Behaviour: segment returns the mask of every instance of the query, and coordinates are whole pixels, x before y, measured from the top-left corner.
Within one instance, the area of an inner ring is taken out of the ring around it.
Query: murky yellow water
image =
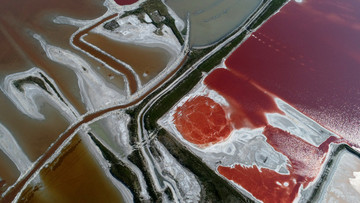
[[[21,199],[25,202],[107,202],[124,202],[120,194],[103,172],[99,164],[95,161],[82,141],[78,136],[75,136],[71,142],[71,143],[54,162],[40,172],[40,177],[43,182],[39,185],[31,185],[37,188],[35,190],[30,187],[27,188],[25,193],[23,193]]]
[[[0,194],[1,194],[10,186],[16,181],[20,174],[18,170],[15,165],[11,162],[7,156],[0,150]]]
[[[138,75],[142,83],[145,84],[155,77],[159,73],[165,68],[168,63],[170,59],[170,53],[164,49],[160,48],[151,47],[144,47],[136,45],[118,42],[110,39],[102,35],[93,33],[89,33],[89,34],[83,38],[88,42],[94,45],[118,59],[132,66],[134,70]]]
[[[44,36],[52,43],[62,46],[66,48],[72,48],[69,44],[69,37],[77,29],[70,26],[59,25],[52,23],[52,19],[57,15],[69,15],[74,17],[89,18],[93,18],[104,13],[105,9],[101,6],[101,2],[85,0],[73,1],[35,0],[31,1],[21,0],[15,1],[2,1],[0,8],[1,15],[0,20],[0,83],[9,74],[27,70],[35,66],[42,68],[45,71],[55,80],[63,92],[78,109],[80,111],[84,111],[77,88],[77,83],[75,75],[70,71],[47,59],[38,42],[33,39],[32,33],[36,32]],[[43,111],[48,119],[45,121],[38,121],[30,119],[17,110],[17,109],[0,90],[0,122],[8,128],[24,151],[31,160],[36,160],[50,145],[57,137],[70,124],[61,117],[57,111],[47,105]],[[0,177],[8,184],[14,183],[19,175],[19,173],[14,165],[4,153],[0,151]],[[83,6],[84,12],[74,9],[76,4]]]
[[[61,1],[49,0],[35,0],[31,1],[23,0],[2,2],[0,9],[1,14],[0,21],[0,47],[7,47],[0,50],[0,80],[10,73],[27,70],[34,66],[39,67],[48,73],[55,81],[67,98],[77,107],[80,112],[85,112],[85,108],[81,102],[79,92],[77,86],[77,81],[74,74],[61,65],[50,61],[46,56],[39,44],[32,36],[33,32],[44,36],[49,43],[77,52],[69,45],[69,39],[72,34],[77,28],[66,25],[59,25],[52,22],[55,17],[59,15],[67,16],[82,19],[91,19],[99,17],[104,13],[106,8],[102,5],[103,1],[89,0],[81,0],[75,1],[65,0]],[[81,6],[81,10],[77,9]]]
[[[61,65],[49,60],[37,40],[32,37],[32,33],[37,33],[43,36],[49,43],[71,51],[76,53],[87,59],[83,53],[72,48],[69,42],[71,36],[77,29],[76,27],[56,24],[51,21],[56,17],[60,15],[82,19],[93,19],[98,17],[105,13],[106,9],[103,5],[103,1],[89,0],[80,0],[76,1],[66,0],[61,1],[49,0],[35,0],[31,1],[23,0],[7,1],[1,3],[0,10],[1,14],[0,19],[0,83],[2,83],[4,78],[9,74],[25,71],[35,66],[40,68],[46,72],[55,82],[65,96],[75,107],[81,114],[86,112],[84,104],[82,104],[76,76],[72,71]],[[35,161],[70,124],[65,120],[58,111],[46,103],[41,110],[47,118],[43,121],[34,120],[21,113],[9,99],[0,90],[0,121],[12,134],[30,160]],[[0,165],[12,166],[12,162],[4,155],[0,155]],[[14,175],[3,175],[0,172],[0,177],[8,182],[14,182]],[[2,172],[8,171],[4,169]]]
[[[182,19],[186,20],[188,12],[190,16],[190,40],[192,45],[197,46],[203,46],[211,44],[224,37],[235,29],[245,21],[263,0],[205,0],[207,1],[199,0],[165,0],[165,3],[171,7]]]
[[[41,155],[42,155],[52,142],[54,142],[59,135],[69,126],[69,122],[64,119],[57,110],[47,104],[43,104],[43,109],[39,112],[44,113],[46,120],[41,121],[37,120],[31,119],[17,110],[17,109],[7,97],[0,93],[0,102],[1,106],[0,121],[12,134],[18,143],[30,160],[34,161]]]

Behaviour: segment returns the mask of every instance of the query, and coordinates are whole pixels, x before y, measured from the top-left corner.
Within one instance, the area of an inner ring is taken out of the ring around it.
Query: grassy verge
[[[19,91],[24,92],[24,90],[22,86],[25,84],[31,84],[31,83],[35,84],[47,92],[51,95],[51,94],[48,89],[47,89],[45,84],[40,78],[32,76],[28,76],[28,77],[14,81],[13,83],[14,85]]]
[[[54,86],[49,80],[48,78],[41,73],[40,74],[40,75],[45,81],[53,90],[56,94],[60,100],[66,104],[66,103],[59,93],[60,92],[57,92],[56,88]]]
[[[272,15],[288,1],[289,0],[272,0],[269,5],[257,19],[249,26],[250,29],[254,29],[260,25]]]
[[[128,157],[130,161],[136,165],[140,170],[144,176],[144,178],[146,182],[148,188],[147,189],[151,198],[151,202],[162,202],[161,194],[157,192],[153,183],[151,180],[151,176],[147,168],[146,169],[144,158],[139,150],[136,150]]]
[[[90,138],[91,138],[96,145],[101,151],[103,156],[110,164],[110,172],[114,178],[115,177],[118,180],[125,184],[131,191],[134,197],[134,202],[141,202],[139,191],[141,190],[140,185],[136,176],[137,175],[133,173],[131,169],[127,167],[124,163],[117,159],[115,155],[111,152],[104,146],[101,143],[93,134],[89,133]]]
[[[158,138],[162,143],[166,143],[166,146],[169,151],[174,157],[178,161],[186,168],[188,169],[195,175],[202,186],[201,202],[251,202],[253,201],[239,193],[223,179],[219,176],[211,169],[206,166],[199,157],[192,154],[189,150],[176,140],[173,136],[168,134],[163,128],[158,134]]]
[[[45,82],[50,86],[62,102],[66,103],[54,86],[49,80],[48,78],[41,73],[40,72],[40,76],[46,81],[44,82],[43,80],[37,77],[33,76],[29,76],[25,78],[14,81],[13,84],[19,91],[24,92],[23,85],[28,84],[34,84],[38,86],[44,90],[49,94],[52,95],[52,94],[48,89],[46,86]]]
[[[217,52],[208,59],[203,63],[187,77],[183,80],[170,92],[156,102],[147,113],[145,117],[146,129],[150,130],[154,130],[158,127],[156,121],[169,110],[173,106],[199,82],[202,78],[202,72],[208,72],[212,70],[214,66],[220,63],[224,57],[228,55],[231,51],[234,48],[243,40],[246,35],[246,32],[244,32],[223,48]],[[179,75],[186,70],[188,65],[190,67],[196,59],[198,59],[199,55],[204,55],[204,53],[199,51],[195,52],[192,52],[189,57],[190,62],[186,63],[185,68],[182,68],[182,71],[178,72]]]

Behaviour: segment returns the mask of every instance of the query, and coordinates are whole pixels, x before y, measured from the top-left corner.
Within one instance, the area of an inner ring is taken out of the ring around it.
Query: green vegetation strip
[[[211,169],[204,164],[201,159],[193,154],[184,146],[165,130],[163,129],[158,132],[158,138],[162,143],[166,143],[166,146],[169,151],[175,158],[178,161],[185,167],[191,171],[195,175],[202,186],[201,195],[201,202],[253,202],[252,200],[240,194],[222,178],[218,175]]]
[[[156,123],[159,118],[167,112],[185,95],[202,79],[202,72],[208,72],[212,70],[214,66],[220,63],[224,57],[228,55],[231,51],[234,48],[243,40],[246,35],[246,32],[244,32],[236,38],[213,55],[203,63],[196,69],[187,77],[178,84],[173,90],[163,97],[158,100],[151,108],[147,113],[145,121],[146,125],[146,129],[150,130],[154,130],[158,127]],[[190,56],[190,61],[197,61],[193,59],[198,57],[192,54],[198,54],[193,52],[192,52]],[[192,64],[187,63],[188,66],[191,66]]]
[[[32,76],[28,76],[28,77],[14,81],[13,83],[14,85],[19,91],[24,92],[24,90],[22,86],[27,83],[27,84],[31,84],[32,83],[37,85],[41,88],[47,92],[51,95],[51,94],[46,87],[45,84],[40,78]]]
[[[48,78],[41,73],[40,74],[41,76],[45,81],[53,90],[61,101],[67,105],[63,98],[61,96],[58,92],[54,86],[48,79]]]
[[[91,133],[88,133],[90,137],[96,145],[101,151],[103,156],[110,164],[110,172],[115,178],[123,183],[131,190],[134,197],[134,202],[141,202],[139,191],[141,191],[140,185],[136,176],[136,174],[134,174],[130,168],[129,168],[121,161],[110,151]]]
[[[151,198],[151,201],[149,202],[162,202],[162,195],[158,192],[157,192],[153,183],[151,180],[151,175],[147,168],[145,164],[146,163],[144,158],[140,151],[139,150],[135,150],[131,155],[129,155],[128,159],[138,167],[144,176],[144,178],[148,188],[147,189]]]
[[[283,6],[288,0],[272,0],[269,5],[259,17],[249,26],[251,28],[249,29],[254,29],[258,27],[260,25]]]
[[[14,85],[19,91],[24,92],[23,85],[26,84],[34,84],[38,86],[44,90],[49,94],[52,95],[52,94],[47,88],[45,84],[45,82],[50,86],[56,94],[61,101],[67,105],[66,103],[54,86],[49,80],[48,78],[41,73],[40,72],[40,76],[46,81],[44,82],[43,80],[37,77],[33,76],[29,76],[25,78],[17,80],[13,82]]]

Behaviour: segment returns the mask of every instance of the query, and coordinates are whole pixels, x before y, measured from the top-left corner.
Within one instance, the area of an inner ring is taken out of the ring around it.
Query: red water
[[[291,169],[293,173],[300,176],[304,178],[304,187],[306,187],[309,182],[313,181],[320,171],[325,158],[326,154],[328,150],[328,146],[334,138],[335,137],[331,137],[321,145],[318,148],[306,142],[298,137],[280,129],[273,127],[269,125],[264,129],[263,133],[266,137],[269,144],[277,151],[283,154],[288,158],[291,165]]]
[[[292,202],[297,197],[301,184],[305,189],[311,181],[313,181],[320,172],[325,159],[329,144],[337,139],[335,137],[331,137],[317,148],[294,135],[269,125],[264,128],[263,133],[266,137],[269,144],[273,146],[275,150],[281,153],[287,157],[289,161],[287,168],[290,172],[288,175],[280,174],[275,171],[266,168],[262,168],[261,171],[256,166],[244,167],[240,165],[236,165],[234,168],[230,167],[218,166],[218,172],[228,179],[233,181],[240,185],[258,199],[264,202]]]
[[[302,3],[290,2],[284,8],[261,27],[226,60],[226,65],[230,70],[246,76],[254,81],[265,89],[273,93],[318,122],[325,127],[343,136],[353,143],[359,143],[358,133],[360,133],[360,82],[359,78],[360,72],[360,11],[360,1],[356,0],[341,1],[335,0],[306,0]]]
[[[352,144],[359,145],[360,121],[360,37],[360,1],[352,0],[345,1],[331,0],[304,0],[303,4],[290,1],[284,8],[261,27],[226,60],[226,66],[230,69],[216,69],[203,82],[211,89],[215,90],[230,103],[225,112],[230,114],[230,123],[237,129],[245,127],[252,128],[264,127],[263,133],[269,143],[274,149],[287,157],[289,174],[285,175],[265,168],[260,169],[256,166],[243,166],[235,163],[235,167],[219,166],[218,171],[226,178],[235,182],[251,193],[255,197],[265,202],[291,202],[297,197],[300,187],[306,188],[319,174],[324,163],[331,142],[339,142],[344,140],[331,137],[318,147],[313,146],[296,136],[268,124],[264,113],[279,112],[275,104],[272,96],[277,96],[316,121],[323,126],[341,135]],[[209,125],[202,122],[198,125]]]
[[[280,174],[272,170],[262,168],[260,172],[256,166],[246,167],[242,167],[241,165],[237,165],[233,168],[229,167],[219,166],[218,169],[219,173],[226,177],[227,179],[232,180],[241,186],[252,194],[256,198],[266,203],[268,202],[271,203],[275,202],[284,203],[288,203],[293,201],[297,195],[300,186],[301,184],[297,181],[301,178],[293,174],[287,175]],[[289,184],[286,186],[283,184]]]
[[[234,125],[234,127],[238,129],[242,127],[249,127],[253,128],[262,127],[267,124],[266,118],[264,112],[277,112],[279,111],[272,97],[267,94],[262,90],[255,86],[255,84],[250,80],[239,74],[235,74],[228,70],[220,68],[215,70],[209,74],[206,78],[204,82],[209,88],[214,90],[221,94],[225,99],[229,102],[230,106],[229,110],[231,114],[231,120]]]
[[[119,5],[129,5],[134,3],[138,1],[139,0],[115,0],[115,2]]]
[[[225,139],[230,135],[231,129],[229,122],[226,117],[223,108],[213,100],[207,97],[203,96],[198,96],[188,100],[181,106],[176,109],[176,113],[174,115],[174,122],[178,131],[179,131],[186,140],[199,146],[202,147],[208,146],[212,144],[217,143]]]

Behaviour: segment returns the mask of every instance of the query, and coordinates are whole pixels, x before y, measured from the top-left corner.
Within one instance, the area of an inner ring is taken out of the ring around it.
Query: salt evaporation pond
[[[0,50],[0,79],[2,82],[6,75],[28,70],[35,66],[40,68],[55,80],[61,91],[72,104],[81,112],[85,112],[80,96],[75,74],[62,66],[49,60],[44,54],[40,44],[32,36],[33,32],[46,35],[48,40],[62,47],[71,49],[69,42],[70,36],[76,31],[76,27],[59,25],[52,22],[56,15],[65,15],[87,19],[95,18],[101,15],[105,12],[105,7],[98,2],[87,0],[75,1],[47,1],[41,0],[31,1],[26,1],[22,0],[3,3],[0,9],[2,16],[0,20],[0,46],[5,48]],[[55,109],[48,107],[41,110],[49,120],[41,121],[32,120],[18,111],[14,105],[6,97],[0,90],[1,110],[0,121],[9,129],[29,154],[32,160],[35,160],[55,139],[68,125]],[[83,7],[81,11],[72,8]],[[30,146],[24,147],[25,143]],[[57,31],[61,28],[61,32]]]
[[[0,153],[0,193],[2,193],[11,185],[16,182],[17,178],[20,176],[20,172],[19,172],[14,164],[1,150]]]
[[[119,5],[130,5],[138,1],[139,0],[115,0],[115,2]]]
[[[325,202],[355,202],[359,200],[360,196],[360,181],[359,177],[360,171],[360,160],[358,156],[352,153],[347,150],[342,150],[339,155],[335,158],[334,162],[334,167],[332,168],[326,183],[324,183],[325,187],[321,188],[320,195],[320,201]]]
[[[229,105],[222,108],[216,103],[206,97],[197,97],[188,100],[176,109],[173,117],[176,128],[185,140],[197,145],[201,148],[211,146],[223,141],[229,136],[229,125],[236,129],[261,129],[267,143],[276,151],[281,153],[289,160],[286,168],[289,172],[286,174],[266,168],[260,168],[256,165],[242,165],[235,161],[231,166],[227,165],[220,165],[216,168],[220,174],[226,178],[235,182],[256,198],[264,202],[290,202],[297,198],[301,188],[306,188],[320,173],[329,149],[329,144],[338,139],[332,136],[317,147],[290,133],[270,125],[266,117],[266,113],[275,113],[284,114],[276,105],[273,96],[244,76],[237,74],[230,70],[219,68],[213,71],[205,78],[204,83],[209,89],[214,90],[227,100]],[[211,127],[216,124],[218,127]]]
[[[90,33],[83,39],[88,42],[109,54],[122,61],[130,65],[140,78],[142,84],[144,85],[152,79],[166,67],[170,59],[170,53],[164,49],[155,47],[147,47],[131,44],[118,42],[110,39],[105,36],[98,34]]]
[[[305,188],[316,179],[320,173],[329,149],[330,142],[339,142],[338,138],[331,136],[319,146],[315,146],[292,134],[269,124],[265,115],[267,113],[276,113],[283,114],[275,104],[274,98],[278,97],[296,108],[325,127],[342,136],[352,144],[360,144],[357,135],[360,129],[359,121],[360,115],[359,111],[360,99],[358,92],[360,85],[358,78],[360,61],[359,21],[360,15],[356,12],[360,6],[360,2],[352,1],[343,2],[318,0],[309,0],[302,2],[290,2],[245,41],[225,62],[228,69],[219,68],[210,73],[204,81],[208,88],[217,92],[227,100],[229,106],[224,108],[227,116],[235,129],[263,129],[262,133],[268,143],[277,151],[286,156],[289,161],[286,174],[265,168],[260,168],[256,165],[244,165],[236,164],[218,167],[218,172],[226,178],[233,181],[247,191],[254,197],[265,202],[289,202],[295,200],[299,195],[300,188]],[[182,131],[183,126],[182,122],[177,124],[175,119],[176,128],[188,142]],[[179,108],[175,114],[187,113],[184,109]],[[190,99],[183,106],[189,105]],[[196,113],[201,114],[202,108]],[[192,133],[196,139],[196,133]]]
[[[174,123],[179,131],[186,140],[192,143],[196,144],[201,147],[205,147],[209,145],[214,144],[221,141],[229,136],[231,129],[229,121],[225,118],[225,113],[222,107],[210,98],[203,96],[199,96],[189,100],[183,105],[177,108],[174,117]]]
[[[24,191],[20,198],[23,202],[124,202],[119,192],[104,173],[102,168],[92,156],[83,140],[78,135],[73,138],[71,142],[62,152],[58,158],[46,167],[40,171],[40,173]],[[38,180],[42,180],[39,182],[35,182]]]
[[[85,112],[83,104],[81,102],[75,74],[71,71],[63,66],[50,60],[46,56],[37,40],[33,38],[32,34],[35,33],[45,36],[48,42],[59,47],[70,50],[82,56],[86,55],[73,49],[69,42],[69,38],[79,28],[72,26],[55,24],[53,21],[57,16],[65,16],[77,19],[93,19],[103,15],[106,11],[106,7],[102,6],[102,1],[87,0],[71,1],[67,0],[63,1],[56,1],[38,0],[32,1],[20,0],[18,1],[10,1],[2,4],[0,8],[2,15],[0,19],[0,47],[5,47],[0,52],[0,80],[3,80],[5,76],[14,73],[27,70],[35,66],[40,68],[53,78],[63,93],[76,108],[81,112]],[[81,10],[75,9],[81,7]]]
[[[240,26],[256,9],[261,4],[262,0],[209,0],[205,1],[197,0],[165,0],[165,3],[173,9],[185,22],[189,12],[190,22],[190,43],[195,46],[205,46],[213,43],[224,37]]]
[[[359,144],[358,134],[360,130],[360,99],[359,95],[360,81],[358,77],[360,73],[360,42],[359,38],[360,28],[360,12],[360,2],[353,0],[346,1],[324,0],[308,0],[301,3],[291,1],[282,10],[263,25],[226,60],[227,67],[236,74],[244,75],[267,90],[289,103],[327,128],[343,136],[354,144]]]
[[[86,55],[73,49],[69,42],[70,36],[79,28],[72,26],[55,24],[53,21],[57,16],[66,16],[81,19],[94,19],[106,12],[106,7],[103,6],[101,1],[86,0],[72,1],[67,0],[61,1],[36,0],[31,1],[20,0],[14,1],[3,2],[0,8],[2,15],[0,18],[0,49],[0,82],[2,86],[6,76],[12,74],[26,71],[36,66],[45,72],[50,78],[54,80],[61,92],[80,113],[86,113],[85,107],[81,100],[78,86],[78,82],[74,72],[63,66],[48,59],[39,43],[32,35],[35,33],[46,36],[46,40],[50,43],[72,51],[82,56]],[[34,161],[41,156],[44,152],[69,125],[69,122],[63,117],[59,111],[47,103],[39,102],[42,98],[35,98],[40,108],[40,112],[45,116],[45,120],[37,120],[29,117],[20,112],[4,93],[0,90],[0,122],[12,135],[12,139],[16,141],[25,155],[30,161]],[[1,171],[0,174],[0,188],[1,193],[14,183],[20,174],[10,159],[5,154],[1,153],[0,158]],[[80,7],[83,9],[75,9]]]

